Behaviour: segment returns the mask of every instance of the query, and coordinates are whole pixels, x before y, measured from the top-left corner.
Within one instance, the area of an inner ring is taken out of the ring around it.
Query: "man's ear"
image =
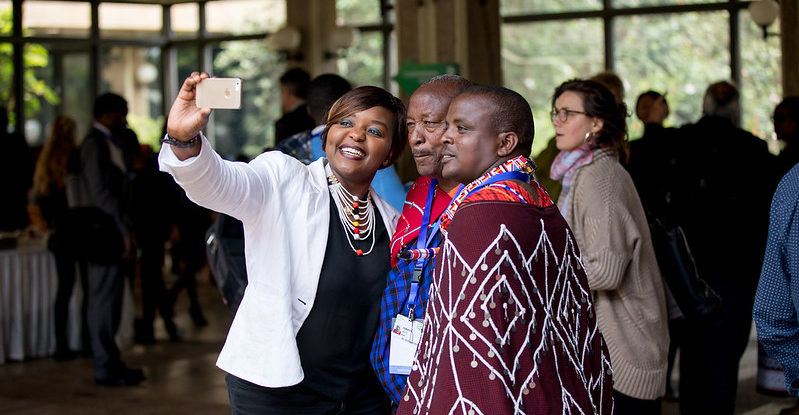
[[[514,132],[504,132],[498,134],[498,141],[497,156],[501,157],[505,157],[510,155],[516,150],[519,140],[518,135]]]

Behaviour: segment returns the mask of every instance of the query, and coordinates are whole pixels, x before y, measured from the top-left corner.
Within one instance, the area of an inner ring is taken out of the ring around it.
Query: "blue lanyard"
[[[417,249],[425,249],[437,231],[438,227],[435,227],[428,240],[428,230],[434,196],[437,184],[437,179],[431,179],[430,185],[427,196],[422,219],[416,245]],[[414,321],[415,315],[415,301],[418,293],[418,289],[421,278],[422,272],[428,258],[421,258],[416,260],[407,304],[409,312],[408,318]]]
[[[424,211],[416,246],[419,250],[427,248],[439,229],[441,220],[437,220],[431,229],[430,236],[428,237],[428,228],[429,224],[433,198],[437,182],[434,178],[430,185]],[[421,278],[423,268],[428,258],[421,258],[416,261],[407,304],[409,320],[415,320],[415,302],[418,292],[418,288]],[[500,181],[515,179],[524,182],[529,182],[529,175],[518,171],[512,171],[497,174],[491,177],[483,183],[470,191],[464,199],[473,193],[487,186]],[[466,186],[461,185],[457,194]]]

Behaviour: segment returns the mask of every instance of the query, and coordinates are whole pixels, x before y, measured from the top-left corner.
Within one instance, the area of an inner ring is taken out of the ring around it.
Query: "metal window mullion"
[[[89,42],[89,90],[91,103],[98,96],[99,92],[100,81],[99,77],[101,72],[100,63],[100,39],[99,16],[99,0],[94,0],[90,2],[91,12],[91,20]]]
[[[729,43],[730,59],[730,66],[731,78],[738,87],[740,92],[742,88],[741,81],[742,80],[741,75],[740,30],[740,9],[729,10],[730,45]],[[742,125],[742,108],[738,113],[738,125]],[[742,99],[740,101],[743,106],[744,102]],[[737,1],[733,0],[731,1],[734,3]]]
[[[22,28],[22,0],[13,0],[12,7],[12,39],[13,55],[12,59],[13,71],[13,77],[14,103],[15,101],[14,111],[16,115],[14,130],[19,133],[24,131],[25,114],[24,95],[24,46]]]
[[[604,46],[604,50],[605,60],[604,64],[605,70],[613,71],[615,64],[615,50],[614,15],[611,13],[603,13]],[[603,10],[607,11],[612,9],[611,0],[603,0]]]
[[[171,5],[167,4],[162,6],[162,26],[161,35],[163,43],[160,49],[161,92],[162,96],[161,109],[161,113],[165,116],[168,114],[169,106],[173,99],[177,94],[177,73],[176,52],[175,48],[171,43],[173,36],[173,32],[171,26]]]

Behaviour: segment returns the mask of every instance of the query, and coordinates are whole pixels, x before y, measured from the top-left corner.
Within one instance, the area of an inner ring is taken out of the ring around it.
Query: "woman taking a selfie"
[[[378,87],[359,87],[345,94],[330,108],[322,140],[327,158],[306,165],[279,152],[266,152],[248,163],[223,161],[200,132],[206,125],[211,109],[195,107],[196,87],[208,74],[193,73],[184,83],[170,111],[164,144],[159,157],[162,169],[170,173],[195,203],[242,220],[244,225],[246,262],[249,282],[216,365],[228,373],[226,379],[233,414],[339,414],[387,414],[389,403],[369,365],[369,351],[378,322],[380,300],[389,268],[389,241],[399,214],[369,188],[376,171],[393,163],[405,141],[405,108],[400,100]]]

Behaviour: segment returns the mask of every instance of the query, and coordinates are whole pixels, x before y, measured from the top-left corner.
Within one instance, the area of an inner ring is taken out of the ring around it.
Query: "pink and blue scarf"
[[[594,151],[600,148],[593,142],[588,142],[571,151],[562,151],[556,156],[550,169],[550,178],[560,181],[562,185],[561,197],[559,202],[559,209],[565,218],[570,194],[570,189],[577,171],[581,167],[591,163]]]

